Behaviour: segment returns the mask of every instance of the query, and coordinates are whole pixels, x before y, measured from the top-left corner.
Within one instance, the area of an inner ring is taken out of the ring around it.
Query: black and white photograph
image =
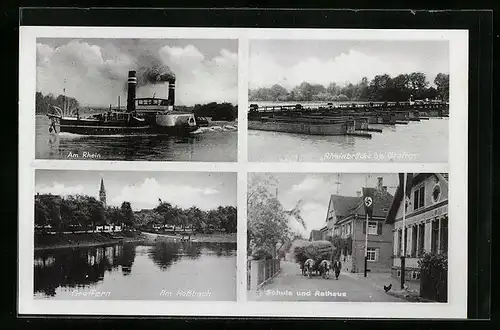
[[[248,160],[254,162],[421,162],[448,163],[449,127],[449,40],[313,40],[274,40],[250,40],[249,67]]]
[[[236,173],[177,172],[107,171],[36,170],[34,205],[34,223],[33,298],[39,300],[145,300],[236,301],[236,254],[237,244]]]
[[[247,287],[249,300],[264,301],[380,302],[448,302],[448,173],[393,173],[389,174],[333,173],[250,173],[248,184],[248,212]]]
[[[36,159],[187,161],[216,161],[233,162],[237,161],[238,51],[237,40],[199,39],[118,39],[106,38],[96,39],[38,38],[36,46],[36,95],[34,112],[36,116]]]

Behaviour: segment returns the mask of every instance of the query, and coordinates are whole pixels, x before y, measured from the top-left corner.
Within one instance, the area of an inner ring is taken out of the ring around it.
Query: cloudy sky
[[[236,173],[170,172],[108,171],[104,172],[92,171],[37,170],[35,176],[36,183],[35,187],[37,193],[48,193],[60,195],[82,194],[98,198],[101,177],[103,178],[107,196],[107,205],[120,206],[123,201],[129,201],[135,211],[145,208],[154,208],[158,203],[159,198],[170,203],[187,209],[193,205],[205,210],[231,205],[236,207]]]
[[[249,88],[268,87],[274,84],[280,84],[289,89],[304,81],[326,85],[333,82],[343,85],[347,82],[358,83],[365,75],[370,81],[375,75],[386,73],[393,76],[403,73],[424,72],[431,84],[438,72],[449,73],[449,43],[445,41],[370,41],[292,40],[251,40],[250,45],[250,53]]]
[[[269,189],[274,193],[278,187],[278,199],[286,209],[291,209],[296,205],[299,200],[302,200],[301,214],[305,221],[307,226],[305,230],[294,221],[290,222],[293,231],[301,233],[308,238],[311,229],[321,229],[325,224],[327,211],[330,195],[337,194],[337,186],[339,195],[348,196],[356,196],[356,192],[361,190],[363,186],[373,187],[377,187],[377,177],[383,177],[383,185],[387,186],[388,192],[393,195],[399,182],[398,174],[359,174],[345,173],[341,174],[331,173],[326,174],[324,173],[311,174],[303,173],[272,173],[271,175],[276,179],[277,185]],[[269,173],[253,173],[249,174],[269,177]],[[337,185],[336,182],[342,183]]]
[[[237,40],[157,39],[88,39],[38,38],[37,43],[37,90],[45,94],[52,93],[58,96],[66,87],[66,94],[76,98],[82,105],[116,105],[119,95],[123,105],[126,98],[126,91],[125,87],[128,71],[144,65],[143,59],[147,58],[170,69],[176,75],[176,105],[192,105],[197,103],[220,102],[237,102]],[[138,88],[137,97],[150,97],[154,93],[159,97],[167,97],[167,85],[161,84]]]

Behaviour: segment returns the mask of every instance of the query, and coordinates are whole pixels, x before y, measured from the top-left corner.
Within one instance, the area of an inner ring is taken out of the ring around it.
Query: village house
[[[447,253],[448,249],[448,174],[430,173],[417,173],[412,175],[406,186],[407,199],[404,228],[405,232],[406,249],[405,254],[405,280],[420,280],[418,261],[425,251],[435,254]],[[385,223],[393,226],[393,262],[391,270],[392,276],[401,277],[401,256],[404,248],[402,243],[403,235],[403,189],[400,184],[396,191],[394,200],[386,219]]]
[[[324,239],[321,231],[319,230],[311,230],[310,237],[309,236],[309,241],[315,241],[322,240]]]
[[[361,191],[358,191],[358,197],[347,196],[331,195],[326,218],[326,225],[321,230],[324,239],[331,237],[337,237],[344,241],[345,243],[340,255],[340,260],[343,264],[343,270],[349,272],[364,272],[365,245],[366,229],[366,215]],[[393,244],[392,225],[385,224],[385,220],[390,206],[393,200],[393,196],[387,192],[387,187],[383,185],[383,178],[379,176],[377,186],[374,190],[373,199],[373,212],[372,217],[368,222],[368,270],[372,272],[388,272],[392,265],[392,248]]]

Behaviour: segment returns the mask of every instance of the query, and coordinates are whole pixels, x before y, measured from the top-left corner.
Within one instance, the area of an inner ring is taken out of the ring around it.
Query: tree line
[[[443,101],[449,101],[449,75],[442,73],[437,74],[433,81],[436,87],[431,86],[425,74],[420,72],[414,72],[409,74],[403,74],[393,77],[387,74],[377,75],[370,81],[364,76],[357,84],[347,83],[342,87],[334,82],[332,82],[327,86],[305,82],[289,90],[278,84],[269,87],[265,87],[249,90],[249,101],[405,101],[411,98],[416,99],[439,99]]]
[[[237,118],[238,114],[238,106],[231,103],[226,102],[220,103],[214,102],[204,104],[196,104],[193,106],[176,106],[176,109],[184,111],[189,111],[194,113],[198,117],[209,117],[215,121],[219,120],[224,121],[233,121]]]
[[[204,211],[194,206],[188,209],[181,208],[162,201],[153,209],[133,211],[130,202],[124,201],[120,207],[106,206],[95,198],[83,195],[71,195],[64,198],[58,195],[44,194],[36,194],[35,199],[35,226],[42,228],[50,226],[52,231],[66,232],[64,231],[94,230],[95,226],[108,225],[118,225],[131,228],[142,229],[153,228],[153,225],[168,225],[181,228],[192,227],[198,232],[207,233],[215,231],[224,231],[230,233],[236,232],[237,225],[236,208],[232,206],[220,207],[214,210]]]
[[[237,229],[237,209],[233,206],[220,206],[216,209],[206,211],[202,210],[195,206],[185,209],[160,200],[158,205],[153,209],[145,209],[135,212],[136,225],[142,229],[152,229],[156,226],[174,226],[174,231],[178,229],[183,230],[186,228],[191,228],[200,233],[212,233],[216,231],[230,233],[235,233]]]
[[[106,206],[95,198],[83,195],[71,195],[64,198],[58,195],[44,194],[37,194],[35,197],[35,226],[42,228],[50,226],[52,230],[59,231],[64,231],[93,230],[95,226],[106,225],[115,225],[134,226],[134,216],[130,202],[124,201],[120,207]]]
[[[50,108],[51,105],[60,107],[62,109],[66,108],[70,109],[77,108],[80,106],[78,101],[75,98],[62,95],[56,96],[50,93],[48,95],[44,95],[40,92],[36,92],[35,99],[35,114],[42,114],[51,113],[52,111]]]

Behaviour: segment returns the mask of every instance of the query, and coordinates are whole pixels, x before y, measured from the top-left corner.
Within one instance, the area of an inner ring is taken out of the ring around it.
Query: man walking
[[[337,258],[334,263],[333,266],[333,267],[335,274],[336,279],[337,281],[342,267],[340,260]]]

